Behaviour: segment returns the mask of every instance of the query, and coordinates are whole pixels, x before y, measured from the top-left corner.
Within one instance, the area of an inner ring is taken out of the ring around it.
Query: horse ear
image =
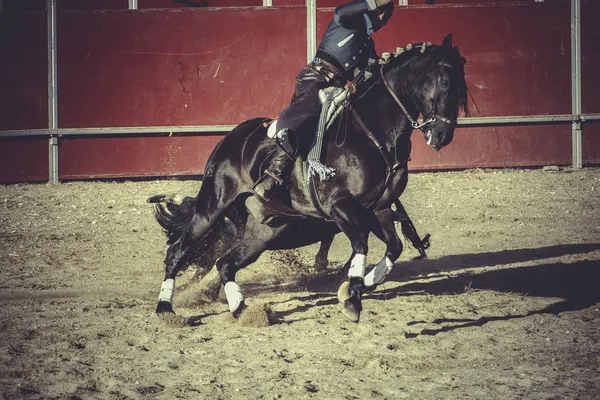
[[[452,48],[452,34],[447,34],[443,41],[442,48],[443,48],[445,52],[449,52]]]

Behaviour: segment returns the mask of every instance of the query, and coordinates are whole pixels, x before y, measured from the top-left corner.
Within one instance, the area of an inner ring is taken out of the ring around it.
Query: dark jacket
[[[320,57],[332,63],[343,72],[348,80],[352,79],[356,68],[362,69],[367,66],[368,58],[377,58],[374,43],[370,36],[369,30],[371,23],[366,13],[373,10],[365,0],[354,0],[336,8],[333,19],[329,25],[318,47],[317,57]]]

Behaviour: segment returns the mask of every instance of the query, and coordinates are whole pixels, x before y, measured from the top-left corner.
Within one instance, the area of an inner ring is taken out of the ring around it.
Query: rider
[[[378,59],[371,35],[385,25],[393,13],[394,5],[390,0],[354,0],[336,8],[333,17],[319,45],[315,58],[299,72],[296,78],[296,85],[291,104],[281,113],[277,121],[277,127],[280,128],[276,135],[280,148],[261,178],[254,186],[253,190],[264,200],[269,201],[278,187],[284,183],[284,179],[288,176],[294,161],[295,151],[289,140],[291,133],[301,132],[303,123],[320,114],[321,106],[318,96],[318,90],[333,86],[343,88],[347,82],[368,65],[369,59]]]

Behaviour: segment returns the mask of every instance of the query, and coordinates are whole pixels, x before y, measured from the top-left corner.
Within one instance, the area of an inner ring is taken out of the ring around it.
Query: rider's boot
[[[265,201],[269,202],[277,190],[277,189],[283,186],[287,178],[288,167],[295,161],[283,149],[279,149],[279,151],[272,159],[269,167],[264,172],[263,176],[253,187],[254,192]]]

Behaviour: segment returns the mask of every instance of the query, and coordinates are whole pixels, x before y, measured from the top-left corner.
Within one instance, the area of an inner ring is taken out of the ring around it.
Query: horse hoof
[[[360,314],[362,307],[360,299],[357,294],[350,290],[350,283],[347,281],[341,284],[338,290],[337,296],[339,301],[342,305],[342,314],[348,318],[352,322],[358,323],[360,319]]]
[[[342,311],[341,309],[343,315],[347,317],[351,322],[358,323],[360,319],[360,311],[352,302],[348,301],[347,301],[343,303]]]
[[[376,290],[379,285],[380,284],[375,284],[371,286],[369,286],[365,285],[365,289],[364,287],[365,292],[372,292]]]
[[[156,313],[159,317],[161,314],[168,313],[174,313],[171,303],[166,301],[159,301],[156,309]]]
[[[239,318],[242,313],[247,307],[244,301],[242,300],[239,304],[237,308],[233,311],[231,311],[232,316],[237,319]]]

